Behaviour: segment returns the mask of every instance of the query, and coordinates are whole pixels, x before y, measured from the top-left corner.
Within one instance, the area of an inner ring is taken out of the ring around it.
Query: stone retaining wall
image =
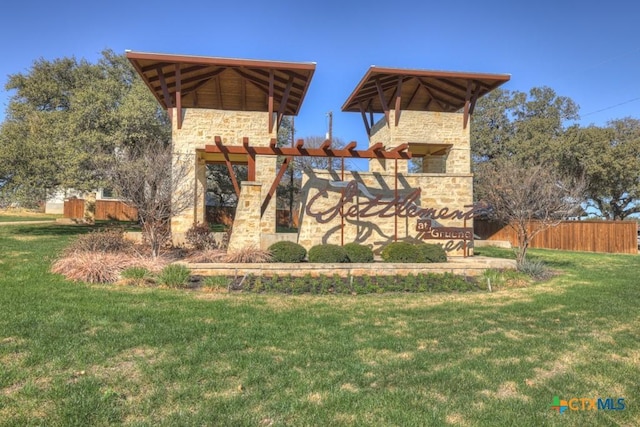
[[[319,263],[258,263],[254,264],[200,263],[186,264],[194,275],[207,276],[243,276],[248,274],[268,276],[278,275],[300,277],[309,274],[313,276],[326,275],[330,276],[337,275],[341,277],[368,275],[372,276],[403,275],[426,273],[449,273],[467,276],[478,276],[485,270],[490,268],[503,269],[516,269],[516,264],[514,260],[483,257],[472,257],[474,258],[458,259],[444,263],[421,264],[399,263],[357,263],[341,264]]]

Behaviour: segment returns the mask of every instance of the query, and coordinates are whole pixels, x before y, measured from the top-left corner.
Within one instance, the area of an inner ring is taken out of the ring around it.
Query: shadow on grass
[[[131,222],[100,221],[93,225],[82,225],[48,224],[42,224],[11,226],[6,227],[7,234],[16,235],[39,236],[70,236],[87,233],[95,230],[112,227],[123,228],[127,231],[140,231],[138,224]]]

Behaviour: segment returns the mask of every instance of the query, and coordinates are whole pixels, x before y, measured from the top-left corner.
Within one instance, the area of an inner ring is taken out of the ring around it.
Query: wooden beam
[[[242,111],[246,111],[246,81],[245,79],[241,79],[241,84],[240,82],[241,90],[241,107]]]
[[[408,143],[404,143],[400,145],[393,148],[391,151],[396,152],[400,152],[408,149],[409,146]]]
[[[474,111],[476,103],[480,95],[482,87],[480,83],[476,82],[476,89],[473,94],[470,107],[469,114],[472,116]]]
[[[240,188],[237,181],[233,168],[232,164],[229,158],[229,153],[225,146],[222,144],[222,140],[219,136],[215,136],[214,140],[216,147],[220,149],[219,153],[222,153],[234,188],[235,193],[239,200],[240,194]]]
[[[279,170],[264,200],[261,206],[261,217],[263,216],[266,210],[271,199],[275,193],[282,177],[284,174],[288,166],[292,159],[292,157],[286,157],[281,165]]]
[[[463,114],[463,129],[466,129],[468,123],[471,95],[472,91],[471,90],[472,82],[468,80],[467,85],[465,99]]]
[[[218,108],[222,110],[224,109],[223,102],[221,80],[219,76],[215,77],[216,83],[216,96],[218,105],[217,109]]]
[[[361,101],[358,101],[358,106],[360,110],[361,114],[366,130],[368,136],[370,136],[371,132],[371,128],[368,122],[365,109]]]
[[[351,142],[347,144],[344,148],[344,150],[350,151],[354,150],[357,146],[357,142],[355,141],[351,141]]]
[[[319,148],[322,150],[326,151],[326,150],[331,148],[331,140],[328,139],[324,141]]]
[[[282,99],[280,101],[280,106],[278,111],[277,120],[277,125],[278,129],[279,129],[287,104],[289,96],[293,82],[293,76],[290,76],[290,78],[285,89],[283,93]]]
[[[402,100],[401,93],[403,80],[401,76],[398,79],[395,102],[395,124],[396,128],[398,126],[401,113],[401,98]]]
[[[173,104],[169,93],[164,75],[161,67],[158,67],[157,70],[158,75],[160,79],[160,82],[163,95],[167,108],[173,108]]]
[[[236,155],[270,155],[300,157],[360,158],[399,159],[409,159],[413,157],[421,157],[404,150],[392,151],[385,151],[382,143],[376,143],[366,150],[356,150],[351,148],[353,144],[349,144],[349,149],[331,149],[325,150],[318,148],[302,148],[300,139],[295,147],[279,147],[239,146],[223,146],[220,144],[205,146],[205,152],[210,153],[226,153]]]
[[[389,119],[389,110],[386,103],[383,89],[379,80],[380,79],[376,79],[376,86],[382,107],[384,111],[385,119],[386,117],[387,126],[390,126]]]
[[[304,140],[302,139],[298,139],[296,143],[295,148],[299,150],[303,148],[304,142]]]
[[[269,75],[269,79],[268,108],[268,112],[269,116],[268,121],[269,133],[273,133],[274,119],[273,121],[274,105],[274,74],[273,70],[270,70]]]
[[[214,71],[200,75],[186,78],[183,77],[182,82],[183,86],[193,83],[198,83],[204,80],[209,80],[212,78],[217,76],[227,69],[225,68],[221,68]],[[175,77],[175,72],[164,73],[164,79],[168,78]],[[175,82],[171,83],[168,83],[167,86],[169,89],[175,87]],[[186,75],[185,70],[182,70],[182,75],[184,76]]]
[[[422,85],[418,84],[417,83],[416,88],[413,92],[406,105],[409,107],[413,101],[418,92]]]
[[[256,162],[255,153],[249,153],[247,157],[248,171],[248,181],[255,182],[256,180]]]
[[[182,111],[182,96],[181,75],[180,64],[176,62],[175,68],[176,88],[176,92],[175,96],[176,100],[175,105],[176,103],[176,107],[177,119],[176,117],[177,124],[177,128],[180,130],[182,127],[183,116]]]

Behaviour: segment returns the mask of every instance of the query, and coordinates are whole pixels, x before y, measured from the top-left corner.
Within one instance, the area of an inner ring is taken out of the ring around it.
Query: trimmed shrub
[[[392,242],[383,247],[381,254],[382,259],[386,262],[405,263],[416,263],[425,262],[421,252],[417,247],[417,245],[405,242]]]
[[[272,262],[297,263],[304,261],[307,254],[306,248],[296,243],[288,241],[280,241],[271,245],[268,249],[272,257]]]
[[[272,258],[271,254],[267,251],[261,249],[254,246],[248,246],[233,252],[228,252],[224,260],[229,263],[258,263],[269,262]]]
[[[344,248],[338,245],[331,244],[315,245],[309,251],[309,262],[322,263],[345,263],[349,262],[349,258]]]
[[[101,252],[105,253],[124,252],[131,250],[133,243],[124,239],[124,230],[120,228],[109,228],[105,229],[99,229],[86,234],[81,235],[66,249],[65,254],[71,254],[81,252]]]
[[[186,233],[185,238],[188,244],[196,250],[218,249],[219,245],[216,241],[209,227],[206,223],[196,223]]]
[[[541,261],[532,261],[526,259],[518,265],[517,270],[520,272],[525,274],[534,279],[539,280],[547,280],[553,276],[553,272]]]
[[[447,262],[447,257],[446,252],[443,247],[437,244],[420,243],[416,245],[421,254],[424,259],[423,262],[432,263]]]
[[[363,245],[353,242],[355,243],[349,243],[343,246],[343,248],[346,252],[348,256],[350,262],[355,263],[370,263],[374,261],[374,255],[372,249],[368,246]]]
[[[181,264],[171,264],[163,268],[159,274],[157,279],[159,284],[171,287],[178,288],[184,288],[188,286],[190,275],[190,270],[185,266]]]

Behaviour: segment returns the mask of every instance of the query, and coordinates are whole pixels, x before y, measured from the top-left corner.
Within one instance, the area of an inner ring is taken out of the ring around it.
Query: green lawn
[[[305,296],[222,294],[116,286],[93,286],[68,282],[48,272],[49,265],[70,236],[87,228],[50,225],[1,226],[0,232],[0,425],[181,425],[324,425],[395,425],[530,426],[639,425],[640,332],[638,276],[640,257],[532,250],[531,255],[546,261],[561,273],[550,281],[525,288],[490,293],[339,296]],[[549,409],[555,395],[563,399],[604,397],[625,398],[625,411],[569,411],[560,415]]]
[[[3,213],[0,213],[0,223],[5,222],[28,221],[35,221],[54,220],[58,218],[62,217],[62,215],[32,214],[26,215],[15,215]]]

